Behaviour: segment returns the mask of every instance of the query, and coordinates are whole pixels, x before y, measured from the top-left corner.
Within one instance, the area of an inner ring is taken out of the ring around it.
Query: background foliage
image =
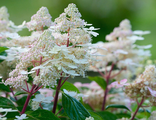
[[[152,55],[152,59],[156,59],[156,54],[155,50],[156,44],[155,37],[156,39],[156,17],[155,12],[156,14],[156,0],[103,0],[1,0],[0,2],[0,6],[6,6],[10,15],[10,20],[12,20],[17,25],[22,23],[22,21],[27,20],[25,21],[30,21],[31,16],[37,12],[41,6],[43,6],[47,7],[49,11],[53,18],[51,19],[53,20],[57,17],[62,13],[65,7],[70,3],[75,3],[77,6],[79,10],[82,15],[82,18],[86,20],[89,23],[93,23],[93,24],[96,28],[100,28],[100,30],[98,31],[100,35],[96,38],[93,39],[93,42],[101,41],[105,41],[105,36],[110,33],[113,29],[113,28],[118,26],[121,20],[125,19],[126,18],[130,20],[133,27],[132,29],[135,30],[150,30],[151,34],[145,36],[146,41],[141,41],[137,43],[141,45],[149,44],[153,44],[153,46],[151,49]],[[25,29],[25,30],[19,33],[22,35],[29,35],[30,33]]]

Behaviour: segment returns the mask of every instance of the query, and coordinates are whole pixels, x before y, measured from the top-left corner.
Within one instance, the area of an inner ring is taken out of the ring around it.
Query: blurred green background
[[[89,23],[92,23],[95,28],[99,28],[101,29],[97,32],[100,34],[97,38],[93,38],[94,43],[98,41],[103,41],[105,40],[105,36],[110,33],[113,29],[113,28],[118,26],[120,22],[121,21],[126,18],[130,20],[132,25],[132,29],[135,30],[150,30],[152,34],[146,35],[145,34],[145,39],[146,40],[137,42],[138,44],[143,45],[151,44],[154,46],[150,49],[152,54],[152,59],[156,59],[156,54],[155,50],[156,46],[156,39],[155,41],[156,35],[156,0],[0,0],[0,7],[2,6],[6,6],[10,15],[10,20],[12,20],[16,25],[21,24],[24,20],[29,21],[30,21],[31,16],[37,12],[41,6],[44,6],[48,8],[53,20],[57,17],[63,12],[64,8],[68,6],[69,3],[75,3],[77,6],[79,10],[82,15],[82,19],[83,19]],[[28,35],[30,34],[26,28],[23,32],[20,32],[21,35]]]

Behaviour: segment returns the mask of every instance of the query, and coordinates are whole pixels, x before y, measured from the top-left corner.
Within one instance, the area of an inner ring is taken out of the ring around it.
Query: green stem
[[[143,95],[141,102],[139,103],[137,108],[131,119],[131,120],[135,120],[134,119],[139,109],[143,103],[144,101],[144,97]]]

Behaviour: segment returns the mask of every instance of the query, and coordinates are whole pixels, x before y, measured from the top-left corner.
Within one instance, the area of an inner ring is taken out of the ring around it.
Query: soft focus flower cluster
[[[151,113],[151,117],[150,115],[149,120],[155,120],[156,116],[156,111],[154,111]]]
[[[140,62],[146,59],[150,56],[151,56],[150,51],[145,49],[149,49],[152,45],[143,46],[139,46],[134,43],[138,40],[143,40],[145,39],[141,36],[150,32],[148,31],[132,31],[131,29],[131,25],[129,20],[125,19],[126,20],[121,21],[120,25],[113,30],[113,32],[106,36],[106,40],[110,42],[100,42],[96,43],[97,49],[97,51],[93,50],[92,52],[96,55],[100,55],[95,57],[96,60],[95,61],[91,61],[92,65],[90,66],[90,70],[97,71],[97,70],[106,72],[106,68],[109,72],[110,67],[109,65],[110,63],[114,63],[119,69],[119,70],[115,70],[111,72],[112,76],[119,72],[121,70],[124,70],[125,72],[120,74],[123,74],[114,79],[120,80],[126,78],[132,74],[134,74],[136,71],[136,67],[140,66]],[[103,49],[105,48],[106,50]],[[104,57],[102,56],[105,55]]]
[[[128,85],[126,85],[124,90],[125,92],[130,98],[135,99],[139,97],[142,97],[149,98],[151,102],[151,104],[155,104],[154,105],[156,104],[155,101],[156,100],[152,93],[153,93],[151,89],[155,90],[156,74],[156,69],[154,65],[148,65],[150,66],[146,66],[145,71],[140,75],[139,76],[137,79]]]
[[[85,77],[85,71],[88,69],[89,65],[90,53],[88,53],[88,45],[91,44],[91,34],[97,34],[91,30],[95,30],[92,27],[88,29],[85,29],[86,25],[89,25],[80,18],[81,16],[75,4],[69,4],[67,8],[64,11],[59,17],[55,19],[53,26],[46,30],[42,31],[41,35],[33,41],[33,43],[29,45],[30,49],[26,52],[20,54],[19,59],[19,63],[17,64],[15,69],[8,75],[11,77],[6,80],[5,85],[10,85],[14,87],[18,87],[23,85],[23,82],[28,80],[28,73],[29,75],[30,73],[34,80],[33,81],[34,84],[38,84],[40,83],[45,86],[54,87],[52,86],[56,85],[56,80],[62,77],[64,77],[71,76],[71,77],[83,75],[81,76]],[[33,20],[37,22],[40,17],[42,18],[43,17],[37,27],[45,26],[45,23],[49,23],[50,19],[48,11],[44,8],[43,7],[31,18],[36,18],[27,23],[26,23],[29,29],[30,30],[34,30],[34,26],[31,26],[31,23],[33,23]],[[27,67],[32,68],[29,72]],[[47,16],[45,17],[42,16]]]
[[[4,60],[4,61],[0,63],[0,74],[3,78],[4,79],[8,78],[8,75],[10,71],[14,68],[15,68],[15,65],[19,58],[19,55],[24,52],[25,52],[30,48],[28,48],[30,41],[28,37],[27,38],[27,42],[23,41],[26,38],[19,36],[17,32],[25,28],[25,22],[22,23],[24,24],[17,26],[15,26],[13,22],[9,20],[9,16],[7,8],[3,6],[3,7],[0,8],[0,27],[0,47],[4,47],[10,48],[4,51],[6,52],[1,53],[0,58],[0,60]]]
[[[21,30],[22,30],[23,27],[25,23],[24,21],[23,24],[19,26],[15,26],[13,22],[9,20],[9,16],[7,8],[4,6],[0,8],[0,27],[1,25],[0,30],[0,39],[1,39],[5,40],[7,37],[11,38],[15,38],[20,36],[15,32],[17,32]]]
[[[94,82],[89,83],[85,83],[83,84],[79,82],[75,82],[74,84],[80,91],[84,96],[88,96],[83,98],[83,101],[88,104],[93,108],[99,108],[97,109],[101,108],[101,107],[103,100],[104,95],[104,91],[97,83],[93,81]],[[127,106],[131,111],[131,103],[135,102],[131,100],[123,93],[119,93],[120,94],[114,93],[107,95],[107,104],[118,104]],[[113,85],[109,85],[108,88],[109,91],[112,90],[110,89],[115,87]],[[117,89],[116,92],[118,91]],[[119,91],[121,92],[121,90]]]
[[[79,82],[75,82],[74,85],[79,89],[81,93],[87,96],[89,96],[84,98],[83,97],[83,101],[88,104],[93,108],[100,108],[102,104],[103,100],[104,93],[103,95],[104,90],[95,82],[87,83],[85,83],[83,84]]]

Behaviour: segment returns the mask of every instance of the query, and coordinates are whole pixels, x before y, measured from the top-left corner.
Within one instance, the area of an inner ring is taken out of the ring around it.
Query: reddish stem
[[[69,45],[69,34],[70,28],[66,31],[68,31],[68,35],[67,44],[67,48]]]
[[[56,93],[54,99],[54,104],[52,112],[55,114],[56,110],[57,103],[58,99],[59,91],[61,87],[64,83],[67,79],[63,82],[63,84],[61,84],[62,80],[62,78],[63,77],[61,77],[58,83],[57,90],[56,88]],[[66,31],[68,31],[68,36],[67,43],[67,47],[69,47],[69,34],[70,28]],[[62,76],[62,72],[61,75]]]
[[[62,111],[63,107],[58,111],[58,114],[57,112],[56,116]]]
[[[37,89],[40,83],[38,83],[38,85],[34,88],[34,92],[36,89],[36,87]]]
[[[55,114],[56,110],[57,103],[58,99],[59,92],[62,79],[62,77],[61,77],[58,83],[57,90],[56,88],[56,93],[54,99],[54,104],[52,112]]]
[[[24,89],[25,88],[19,87],[25,91],[25,92],[29,93],[31,92]]]
[[[114,63],[112,63],[111,69],[106,77],[106,89],[105,89],[103,101],[102,108],[101,110],[104,111],[105,109],[106,99],[108,91],[108,87],[110,76],[114,66]]]
[[[24,114],[29,102],[32,95],[36,92],[38,91],[34,91],[34,88],[36,88],[36,84],[35,86],[34,83],[30,91],[26,91],[29,93],[27,97],[26,101],[22,110],[21,115]],[[39,75],[40,69],[38,69],[36,75],[37,77]],[[40,64],[42,64],[42,57],[40,57]],[[43,86],[41,86],[36,90],[38,90]],[[35,63],[34,66],[35,68]],[[22,89],[23,89],[23,88],[22,87]]]
[[[16,96],[14,96],[15,95],[11,87],[10,90],[12,93],[14,97],[16,101],[18,100]]]
[[[36,90],[34,90],[32,94],[36,93],[39,89],[43,87],[43,85],[42,85]]]
[[[42,109],[43,109],[42,104],[41,106],[41,102],[39,105],[41,108]]]
[[[97,69],[99,68],[96,68],[100,75],[105,79],[106,79],[106,77],[102,72]]]
[[[139,104],[136,110],[131,119],[131,120],[135,120],[134,119],[139,109],[143,103],[144,101],[144,96],[143,96],[140,103]]]
[[[110,76],[110,79],[115,77],[120,74],[123,70],[124,70],[126,69],[121,69],[120,71],[112,76]]]
[[[60,89],[69,77],[67,77],[60,86],[59,89]]]
[[[25,81],[27,89],[28,93],[29,92],[29,88],[26,80]]]
[[[36,85],[33,85],[30,91],[30,94],[28,94],[26,101],[22,110],[21,115],[24,114],[27,107],[30,99],[33,94],[32,93],[33,90]]]

